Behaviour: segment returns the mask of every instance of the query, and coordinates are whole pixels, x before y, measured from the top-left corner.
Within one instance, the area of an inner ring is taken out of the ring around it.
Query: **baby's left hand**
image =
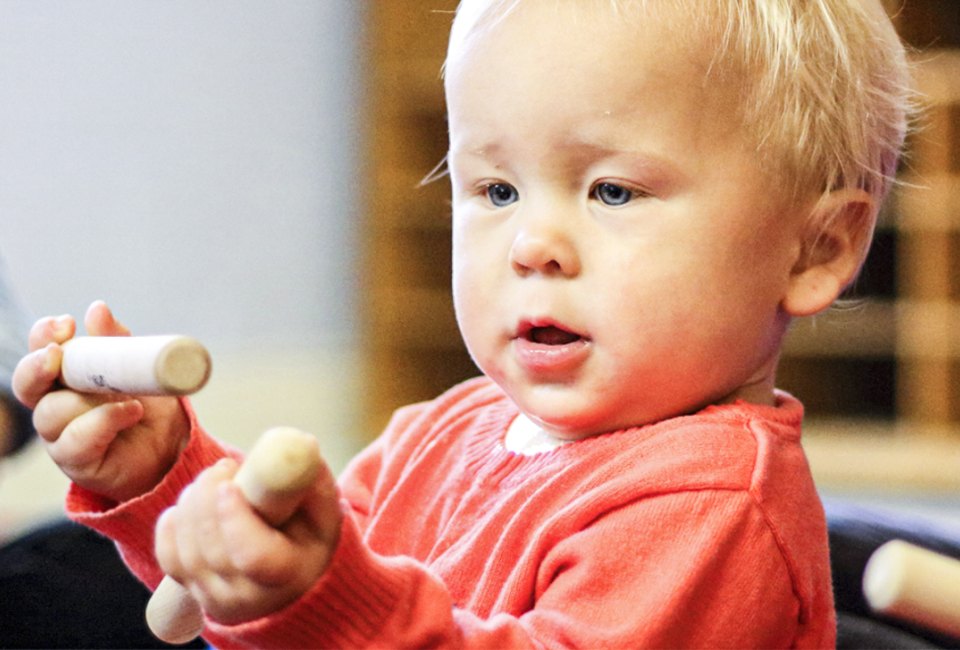
[[[239,467],[234,460],[222,460],[202,473],[181,494],[176,505],[164,512],[157,523],[155,549],[160,568],[192,593],[208,616],[223,624],[238,624],[266,616],[292,603],[305,594],[324,573],[336,548],[342,517],[333,475],[323,462],[319,477],[299,508],[290,519],[279,528],[273,528],[257,515],[232,479]]]

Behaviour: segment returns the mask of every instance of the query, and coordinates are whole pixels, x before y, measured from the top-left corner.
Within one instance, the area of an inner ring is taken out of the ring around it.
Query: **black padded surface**
[[[158,640],[149,632],[144,619],[144,611],[150,592],[128,572],[111,541],[84,527],[64,521],[45,525],[0,547],[0,648],[174,648]],[[203,648],[206,644],[198,640],[182,647]]]
[[[960,639],[894,619],[873,614],[862,592],[862,577],[866,564],[873,552],[883,544],[893,539],[900,539],[943,554],[960,559],[960,532],[951,527],[937,524],[926,518],[892,514],[841,500],[827,500],[824,505],[827,515],[835,600],[838,613],[838,648],[960,648]]]

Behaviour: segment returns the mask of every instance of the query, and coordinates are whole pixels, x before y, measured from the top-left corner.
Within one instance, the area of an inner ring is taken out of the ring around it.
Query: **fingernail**
[[[60,335],[66,334],[69,330],[69,322],[70,316],[66,314],[55,317],[53,324],[53,329],[55,334]]]
[[[44,348],[43,365],[43,371],[47,374],[52,374],[59,371],[58,365],[60,365],[55,361],[53,351],[58,345],[54,343],[50,343]]]
[[[121,413],[133,415],[134,413],[142,410],[142,406],[138,399],[124,399],[120,401],[114,402],[114,408],[119,409]]]
[[[96,309],[104,309],[107,315],[111,321],[115,321],[115,319],[112,312],[107,305],[106,301],[101,299],[97,299],[91,303],[88,311]]]

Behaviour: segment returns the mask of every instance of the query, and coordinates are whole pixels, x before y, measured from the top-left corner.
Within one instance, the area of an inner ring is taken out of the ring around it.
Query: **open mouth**
[[[545,345],[563,345],[571,343],[581,339],[580,335],[555,326],[547,326],[543,327],[532,327],[527,334],[527,339],[533,342]]]
[[[523,323],[518,331],[518,338],[537,344],[551,346],[561,346],[570,344],[582,340],[583,336],[571,330],[559,325],[553,324],[543,324]]]
[[[571,373],[575,373],[590,358],[592,345],[589,336],[554,320],[545,318],[520,321],[512,343],[512,352],[517,363],[530,377],[539,380],[543,379],[554,381],[561,379],[569,380]]]

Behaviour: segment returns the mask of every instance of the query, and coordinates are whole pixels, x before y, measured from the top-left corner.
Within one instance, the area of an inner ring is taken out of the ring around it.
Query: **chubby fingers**
[[[342,522],[342,512],[340,502],[340,494],[334,475],[328,464],[322,461],[312,490],[304,498],[298,516],[292,518],[287,528],[287,533],[299,540],[313,538],[332,549],[338,541]]]
[[[230,576],[234,571],[226,550],[225,540],[217,512],[220,486],[229,485],[237,469],[237,463],[230,459],[224,459],[205,470],[181,493],[175,506],[167,509],[158,520],[155,535],[155,551],[158,562],[165,573],[191,589],[202,603],[202,588],[223,576]]]
[[[51,342],[44,347],[30,352],[18,362],[11,379],[11,386],[14,396],[23,404],[30,409],[34,409],[42,398],[54,388],[58,381],[62,359],[62,350],[57,343]]]
[[[30,351],[35,351],[46,347],[51,343],[62,343],[73,337],[76,331],[76,323],[72,316],[67,315],[50,316],[39,319],[32,325],[28,337],[28,343]]]
[[[119,321],[115,317],[111,310],[104,301],[98,300],[91,303],[86,312],[84,319],[84,324],[87,331],[91,336],[129,336],[131,333],[129,329]]]
[[[237,483],[221,484],[218,506],[221,522],[221,530],[226,540],[243,539],[245,543],[228,545],[227,550],[232,564],[251,581],[267,587],[299,584],[303,592],[326,571],[339,537],[342,520],[339,492],[333,474],[326,463],[321,462],[317,476],[298,508],[290,518],[278,527],[270,526],[257,514],[244,497]]]
[[[60,376],[63,353],[60,345],[73,338],[76,333],[76,321],[69,315],[43,317],[34,323],[28,335],[28,348],[30,352],[19,361],[11,380],[11,387],[16,398],[30,409],[34,409],[42,398],[57,386]],[[93,336],[127,336],[131,331],[116,319],[104,301],[94,301],[87,310],[84,321],[88,333]]]
[[[230,565],[239,573],[254,583],[266,586],[280,585],[291,580],[289,555],[281,550],[292,550],[291,540],[287,538],[288,526],[276,528],[264,521],[247,501],[238,485],[231,482],[219,486],[217,504],[221,530],[226,540],[245,540],[242,544],[231,543],[225,548]]]
[[[34,426],[44,443],[50,457],[76,481],[82,482],[86,473],[97,473],[110,445],[121,431],[128,429],[138,423],[144,415],[143,405],[137,399],[127,399],[116,401],[97,396],[85,395],[67,390],[50,392],[39,401],[34,411]]]
[[[60,344],[72,338],[76,330],[76,323],[70,315],[52,316],[39,319],[32,325],[28,337],[28,347],[30,352],[19,361],[11,379],[11,387],[16,398],[27,407],[33,409],[41,398],[55,386],[59,377],[62,355]]]
[[[244,496],[235,478],[237,467],[236,462],[224,460],[204,471],[181,495],[176,506],[165,511],[158,521],[155,538],[155,553],[160,566],[166,573],[189,589],[208,616],[223,623],[233,624],[255,619],[277,610],[299,598],[326,571],[339,531],[341,515],[332,476],[323,471],[302,506],[286,523],[275,529],[259,515]]]

